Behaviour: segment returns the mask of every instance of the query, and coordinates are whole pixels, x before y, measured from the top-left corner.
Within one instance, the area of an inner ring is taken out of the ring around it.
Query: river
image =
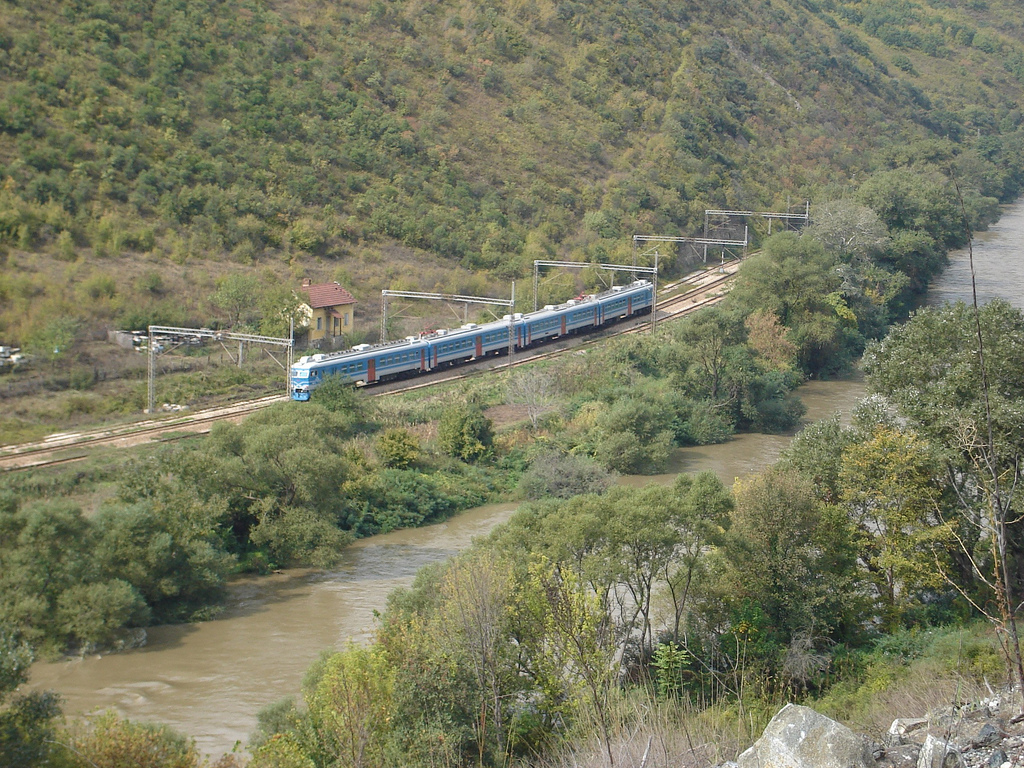
[[[1010,206],[1004,207],[999,221],[974,238],[973,245],[977,289],[979,302],[984,303],[995,298],[1001,298],[1018,308],[1024,309],[1024,209],[1024,198]],[[971,280],[968,252],[964,250],[951,254],[949,266],[935,282],[928,294],[927,301],[928,305],[939,305],[949,302],[971,302]]]
[[[130,652],[34,665],[32,687],[56,689],[64,698],[66,713],[73,715],[112,709],[131,719],[165,723],[195,739],[199,750],[216,756],[246,742],[261,708],[286,696],[297,694],[304,671],[323,649],[339,648],[349,641],[365,641],[373,631],[373,611],[383,609],[389,591],[410,584],[419,566],[447,558],[512,515],[514,504],[497,504],[477,508],[441,524],[379,536],[358,542],[347,550],[338,569],[328,572],[294,571],[278,575],[237,579],[231,586],[227,610],[215,620],[196,624],[150,628],[148,646]],[[973,243],[980,300],[1001,297],[1024,309],[1024,252],[1018,242],[1024,233],[1024,201],[1006,208],[1000,221]],[[670,483],[678,473],[712,469],[726,484],[775,462],[792,435],[743,435],[723,444],[676,451],[669,473],[660,476],[622,478],[622,483]],[[807,423],[839,411],[847,418],[864,391],[863,381],[856,377],[844,381],[809,382],[798,392],[807,407]],[[949,266],[928,296],[928,304],[970,299],[970,275],[965,252],[952,254]]]

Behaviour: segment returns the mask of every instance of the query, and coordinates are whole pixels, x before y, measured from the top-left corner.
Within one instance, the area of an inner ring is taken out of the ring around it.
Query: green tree
[[[626,396],[618,399],[600,413],[595,424],[595,458],[611,470],[631,474],[655,474],[665,469],[674,443],[674,432],[671,413],[647,398]]]
[[[346,500],[340,490],[353,471],[344,447],[356,424],[350,414],[330,411],[311,403],[305,408],[275,407],[248,418],[240,425],[217,425],[199,448],[178,454],[170,462],[181,488],[194,488],[199,500],[206,504],[225,503],[226,518],[234,533],[236,546],[242,551],[249,545],[252,532],[264,524],[270,528],[285,525],[289,532],[288,541],[322,542],[330,525],[344,530],[350,524],[345,518]],[[294,550],[282,540],[282,551],[302,562],[301,550]],[[327,551],[341,541],[340,537],[328,538]],[[267,532],[260,539],[265,542],[274,538]]]
[[[314,686],[306,697],[308,723],[307,738],[315,739],[315,745],[306,746],[315,763],[367,768],[386,765],[385,750],[393,720],[392,688],[394,683],[394,669],[387,659],[382,646],[376,645],[369,648],[358,647],[353,645],[330,657],[324,665]]]
[[[867,179],[858,191],[857,196],[864,204],[876,212],[884,225],[892,232],[903,231],[924,231],[944,248],[964,246],[966,242],[959,204],[952,184],[937,171],[922,171],[906,168],[896,169],[875,173]]]
[[[736,483],[735,504],[724,549],[730,566],[737,599],[750,601],[762,610],[777,642],[788,645],[799,632],[811,632],[818,636],[827,635],[850,614],[853,564],[852,552],[849,546],[849,528],[841,516],[822,508],[816,500],[812,485],[798,473],[774,467]]]
[[[53,744],[54,721],[60,714],[59,697],[53,692],[34,692],[10,698],[11,694],[22,684],[28,681],[28,671],[33,659],[33,652],[25,642],[18,640],[9,627],[0,623],[0,764],[7,766],[28,766],[45,765]]]
[[[826,254],[820,242],[810,237],[802,237],[790,232],[775,234],[765,242],[763,253],[746,261],[727,300],[728,306],[737,308],[744,316],[759,311],[773,313],[788,330],[788,339],[796,346],[800,368],[813,376],[842,368],[860,348],[854,320],[852,334],[843,330],[849,321],[843,317],[841,297],[837,292],[842,284],[835,270],[836,257]]]
[[[668,574],[681,542],[681,536],[674,519],[675,508],[670,493],[657,485],[638,490],[613,488],[607,495],[609,515],[604,521],[603,539],[607,542],[609,565],[617,582],[622,588],[609,592],[616,602],[621,634],[634,648],[641,660],[646,660],[654,649],[654,626],[652,622],[652,602],[656,587],[661,584]]]
[[[888,230],[875,211],[868,207],[847,199],[835,200],[815,205],[812,223],[803,231],[803,235],[817,239],[831,252],[836,254],[840,260],[846,263],[871,259],[885,249],[889,240]]]
[[[475,462],[491,454],[493,435],[492,423],[478,408],[461,405],[453,405],[446,408],[439,421],[437,436],[438,444],[442,451],[450,456],[469,462]]]
[[[418,441],[407,429],[393,428],[383,432],[376,438],[374,447],[378,457],[385,466],[400,469],[405,469],[417,463],[420,457],[420,446]]]
[[[119,718],[114,712],[106,712],[87,725],[69,733],[71,758],[69,764],[75,768],[122,768],[129,765],[135,768],[199,768],[200,756],[194,746],[183,736],[165,726],[133,722]]]
[[[336,521],[324,516],[316,510],[305,506],[281,506],[268,499],[252,507],[258,521],[250,534],[249,540],[252,545],[265,549],[271,556],[273,565],[291,565],[302,564],[320,568],[328,568],[337,562],[341,552],[354,538],[351,533],[338,528]]]
[[[250,303],[255,302],[258,308],[260,318],[259,328],[260,334],[286,339],[295,328],[301,326],[302,316],[300,309],[302,302],[286,283],[267,281],[255,296],[250,296]]]
[[[260,298],[260,285],[256,276],[248,273],[233,273],[218,279],[216,290],[210,297],[211,302],[226,313],[227,319],[227,327],[235,328],[243,317],[254,313],[259,305]]]
[[[179,492],[163,498],[141,500],[131,504],[110,504],[101,509],[94,522],[96,539],[91,556],[99,577],[110,581],[107,590],[112,600],[118,595],[124,607],[123,615],[132,622],[147,623],[129,608],[126,595],[115,585],[128,583],[145,602],[145,612],[159,622],[176,622],[204,615],[208,606],[218,600],[227,576],[234,564],[234,559],[221,549],[217,527],[225,517],[222,505],[207,510],[192,494]]]
[[[354,384],[340,376],[327,376],[313,392],[312,399],[315,404],[329,411],[338,413],[343,415],[352,422],[354,428],[358,428],[370,416],[366,396],[356,388]]]
[[[87,552],[91,537],[90,527],[77,506],[68,502],[32,502],[23,506],[0,510],[0,623],[16,628],[28,642],[40,643],[66,637],[59,631],[57,623],[57,607],[60,596],[68,589],[87,580],[89,573]]]
[[[886,396],[913,428],[941,451],[955,506],[944,513],[956,536],[958,552],[950,553],[954,567],[947,580],[987,616],[996,627],[1016,679],[1024,686],[1024,671],[1017,628],[1018,589],[1024,569],[1024,533],[1011,523],[1020,516],[1013,491],[1021,479],[1024,451],[1024,314],[1004,302],[995,300],[982,308],[955,305],[921,311],[870,351],[866,366],[871,387]]]
[[[561,568],[542,558],[532,563],[522,596],[522,610],[530,613],[534,622],[543,630],[533,641],[537,644],[529,650],[541,676],[545,680],[549,697],[566,697],[576,703],[578,713],[585,713],[589,711],[600,734],[610,767],[615,765],[612,749],[610,704],[615,682],[615,645],[601,600],[573,570]]]
[[[830,417],[814,423],[801,430],[783,452],[778,465],[784,468],[796,470],[812,482],[816,497],[823,502],[833,504],[838,502],[840,491],[840,476],[843,451],[857,440],[852,431],[842,427],[838,413]]]
[[[86,644],[104,646],[114,641],[122,628],[128,626],[142,626],[148,623],[150,612],[143,598],[135,588],[126,581],[116,579],[109,581],[75,585],[62,592],[57,601],[57,619],[60,630],[67,635],[74,637]]]
[[[882,427],[867,439],[850,445],[843,453],[840,477],[840,498],[857,530],[857,549],[877,598],[884,628],[891,633],[900,627],[902,617],[924,590],[940,586],[944,582],[935,564],[953,533],[937,513],[941,500],[941,492],[937,480],[940,470],[927,448],[913,432],[900,432]]]
[[[702,472],[695,475],[679,475],[672,488],[670,502],[673,510],[672,521],[679,538],[674,558],[665,574],[665,585],[673,607],[672,639],[677,643],[683,641],[682,628],[683,619],[690,608],[690,598],[695,584],[700,581],[708,569],[706,561],[712,547],[720,545],[729,525],[729,514],[733,505],[732,494],[712,472]]]
[[[713,402],[728,400],[737,395],[730,377],[730,348],[742,342],[742,326],[740,317],[734,313],[727,312],[716,306],[700,312],[685,320],[676,331],[676,339],[683,347],[689,364],[686,378],[693,394],[708,398]]]

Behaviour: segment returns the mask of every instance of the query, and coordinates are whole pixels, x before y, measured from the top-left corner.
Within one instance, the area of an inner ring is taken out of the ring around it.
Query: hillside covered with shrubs
[[[70,319],[73,340],[101,327],[227,322],[210,297],[228,273],[259,269],[265,283],[307,275],[345,281],[371,307],[380,287],[483,292],[529,272],[533,258],[620,261],[630,256],[632,234],[694,235],[702,229],[705,209],[776,210],[858,194],[891,224],[909,230],[949,195],[954,177],[976,225],[992,218],[995,204],[1013,199],[1024,182],[1020,97],[1024,70],[1021,19],[1010,1],[982,0],[964,4],[896,0],[696,3],[637,2],[345,2],[335,4],[186,0],[44,2],[7,3],[0,11],[0,337],[6,344],[46,347],[56,318]],[[927,234],[940,241],[963,241],[959,223],[939,222]],[[275,312],[256,301],[248,322],[257,326]],[[928,242],[901,243],[904,254],[927,251]]]

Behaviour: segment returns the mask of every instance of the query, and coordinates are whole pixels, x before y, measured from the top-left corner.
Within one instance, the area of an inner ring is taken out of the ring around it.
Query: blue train
[[[369,384],[409,374],[425,372],[494,354],[508,352],[510,331],[514,336],[513,347],[519,349],[570,333],[589,330],[617,320],[650,311],[654,297],[652,282],[640,279],[627,286],[618,286],[599,294],[584,297],[555,306],[551,305],[532,313],[506,315],[503,320],[480,324],[470,323],[456,329],[442,330],[380,345],[363,344],[343,352],[303,356],[293,365],[290,374],[292,400],[309,401],[311,391],[328,376],[341,376],[354,383]]]

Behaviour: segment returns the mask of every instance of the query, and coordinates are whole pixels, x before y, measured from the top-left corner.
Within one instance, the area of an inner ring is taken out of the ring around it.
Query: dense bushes
[[[119,476],[116,496],[87,518],[75,503],[29,499],[46,491],[23,488],[0,495],[0,620],[32,643],[56,650],[69,645],[116,645],[130,628],[206,617],[216,609],[227,574],[238,568],[260,571],[290,565],[330,566],[354,538],[444,519],[461,510],[484,503],[494,492],[513,487],[518,475],[501,478],[488,465],[472,466],[422,449],[407,430],[383,431],[375,442],[368,436],[378,430],[365,400],[333,382],[323,388],[323,404],[279,405],[236,425],[224,424],[194,445],[131,462]]]
[[[205,515],[189,519],[198,510],[141,502],[136,504],[112,503],[98,517],[87,520],[76,506],[60,501],[18,504],[9,498],[0,512],[0,558],[4,596],[0,599],[0,620],[31,642],[54,649],[66,644],[109,645],[120,638],[125,628],[144,626],[152,620],[169,622],[207,614],[231,566],[231,558],[218,548],[217,520]]]
[[[588,453],[609,469],[630,474],[653,474],[664,470],[674,447],[720,442],[737,430],[785,431],[796,425],[804,408],[792,391],[804,378],[797,369],[797,347],[785,341],[785,327],[769,324],[751,331],[738,311],[708,308],[655,336],[634,336],[617,339],[581,357],[566,358],[554,381],[557,389],[569,402],[568,419],[554,437],[565,452]]]

